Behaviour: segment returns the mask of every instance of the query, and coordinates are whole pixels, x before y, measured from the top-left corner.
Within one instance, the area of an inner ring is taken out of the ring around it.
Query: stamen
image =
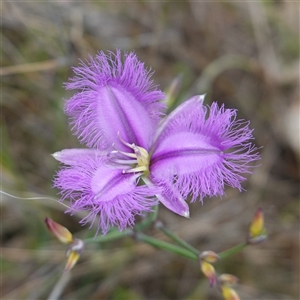
[[[117,133],[117,134],[120,141],[126,146],[132,149],[134,148],[131,146],[135,144],[130,144],[123,140],[121,136],[120,137],[120,132]]]
[[[112,147],[115,149],[111,151],[110,154],[115,154],[119,153],[124,155],[125,156],[133,158],[136,158],[136,155],[132,153],[129,153],[118,150],[115,148],[115,144],[112,144]],[[129,148],[133,149],[132,147]],[[128,144],[128,145],[132,146],[129,144]]]
[[[118,153],[123,155],[127,157],[133,158],[137,158],[136,154],[132,153],[122,152],[124,151],[118,151]]]
[[[125,164],[135,164],[139,162],[136,160],[127,160],[116,159],[112,160],[116,163]]]
[[[148,171],[148,167],[144,166],[140,166],[132,169],[124,170],[121,172],[124,174],[130,173],[143,172]]]
[[[124,144],[127,147],[133,150],[133,154],[132,152],[127,152],[121,151],[115,148],[115,144],[112,145],[113,149],[108,155],[109,159],[114,163],[122,165],[135,165],[134,167],[127,169],[125,169],[121,172],[124,174],[130,173],[147,172],[149,171],[149,155],[146,149],[143,148],[135,145],[134,143],[130,144],[123,140],[119,132],[117,134],[119,139],[123,145]],[[132,159],[122,159],[122,155],[126,158],[134,158]]]

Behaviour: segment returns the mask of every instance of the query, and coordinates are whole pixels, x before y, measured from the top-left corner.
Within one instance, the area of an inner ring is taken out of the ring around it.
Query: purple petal
[[[74,68],[76,75],[70,82],[66,84],[67,89],[79,89],[79,92],[66,102],[65,112],[70,116],[71,123],[76,134],[80,140],[90,147],[95,147],[99,149],[109,149],[113,143],[119,148],[124,149],[124,145],[119,140],[117,135],[120,131],[120,136],[128,143],[133,143],[146,149],[149,149],[153,136],[154,130],[161,116],[164,105],[159,101],[164,98],[164,94],[154,86],[150,80],[152,73],[145,69],[144,64],[139,61],[134,53],[125,54],[124,62],[122,62],[122,57],[119,50],[116,54],[100,52],[95,58],[91,58],[87,64],[82,63],[82,66]]]
[[[158,194],[156,194],[157,199],[167,208],[175,213],[187,218],[190,216],[189,209],[188,205],[179,192],[173,185],[169,185],[168,182],[160,181],[156,181],[153,177],[149,184],[148,182],[147,185],[151,184],[150,185],[150,186],[154,184],[156,187],[160,188],[161,192]]]
[[[128,226],[134,226],[135,215],[140,215],[144,212],[151,211],[151,207],[157,204],[157,200],[154,198],[154,194],[158,192],[158,187],[137,186],[138,175],[132,174],[123,174],[121,169],[114,168],[106,164],[106,160],[96,154],[92,156],[88,153],[84,153],[72,158],[70,167],[64,167],[58,172],[53,185],[58,188],[62,196],[61,201],[69,199],[71,206],[68,212],[75,213],[78,211],[88,211],[89,215],[80,222],[84,224],[91,222],[93,226],[93,222],[98,218],[98,230],[100,230],[105,234],[111,226],[118,226],[119,230],[123,230]],[[76,165],[72,163],[76,161]]]
[[[153,147],[153,152],[150,164],[150,173],[155,180],[168,182],[170,186],[172,183],[181,193],[185,198],[191,193],[193,202],[198,197],[224,195],[224,185],[226,184],[241,190],[241,182],[245,180],[243,173],[250,173],[249,168],[249,163],[260,158],[256,152],[257,148],[248,141],[253,138],[252,133],[248,126],[249,124],[236,119],[236,111],[219,107],[215,102],[209,107],[203,106],[201,99],[193,97],[175,110],[162,124]]]
[[[177,122],[180,117],[181,113],[185,111],[189,111],[191,106],[195,106],[202,105],[205,97],[205,93],[204,95],[200,95],[194,96],[188,100],[184,102],[175,109],[168,115],[167,115],[161,123],[156,132],[153,144],[155,145],[159,145],[161,141],[167,133],[170,128],[170,124],[173,124]],[[179,116],[178,118],[176,117]]]
[[[82,160],[82,157],[88,157],[88,156],[92,158],[99,156],[103,156],[103,157],[107,155],[107,152],[103,151],[100,151],[92,149],[65,149],[52,154],[52,155],[55,159],[65,164],[70,165],[75,165]]]

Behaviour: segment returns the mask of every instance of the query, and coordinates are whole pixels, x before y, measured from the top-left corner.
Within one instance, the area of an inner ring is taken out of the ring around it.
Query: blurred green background
[[[206,199],[203,206],[199,203],[190,204],[191,220],[183,219],[161,207],[159,217],[169,228],[201,251],[208,250],[219,252],[244,241],[249,223],[256,209],[261,206],[264,210],[269,239],[261,245],[248,247],[241,253],[216,265],[217,272],[235,274],[242,282],[236,289],[242,299],[298,299],[299,294],[299,90],[299,1],[209,1],[110,1],[78,2],[72,1],[2,2],[1,11],[2,18],[1,119],[2,190],[17,197],[57,197],[57,191],[52,188],[52,179],[59,165],[49,154],[62,149],[80,146],[69,127],[63,111],[64,99],[72,95],[61,87],[72,75],[71,66],[78,65],[78,58],[85,59],[101,50],[134,50],[145,64],[155,70],[154,81],[165,91],[177,75],[182,74],[182,82],[175,105],[195,94],[207,93],[207,103],[215,100],[239,111],[239,117],[250,120],[262,158],[260,166],[243,186],[248,191],[241,193],[228,187],[224,199]],[[219,293],[208,285],[196,263],[128,239],[104,244],[89,244],[77,265],[63,284],[60,299],[220,299]],[[65,247],[57,242],[46,229],[43,219],[47,216],[67,227],[79,238],[92,237],[96,230],[78,225],[79,217],[64,215],[64,207],[51,200],[22,200],[1,194],[1,247],[2,299],[47,299],[56,287],[65,263]],[[153,227],[148,233],[158,238],[165,238]]]

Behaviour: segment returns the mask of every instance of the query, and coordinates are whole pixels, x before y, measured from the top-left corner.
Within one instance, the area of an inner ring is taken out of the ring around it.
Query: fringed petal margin
[[[153,85],[150,79],[151,74],[137,58],[133,52],[124,55],[124,63],[122,59],[121,51],[117,50],[116,54],[111,52],[108,54],[101,52],[94,58],[90,57],[90,61],[86,63],[82,63],[81,66],[73,69],[76,75],[66,85],[66,89],[76,89],[80,91],[66,101],[65,110],[66,114],[70,117],[70,122],[75,133],[83,143],[90,147],[109,150],[113,143],[123,149],[117,135],[118,131],[123,139],[129,143],[133,143],[148,150],[153,140],[154,131],[160,119],[163,114],[164,106],[160,101],[164,98],[164,94]]]
[[[157,204],[157,199],[153,196],[160,191],[157,187],[138,186],[138,179],[139,175],[133,174],[123,174],[121,169],[110,166],[106,164],[106,159],[95,154],[93,158],[90,153],[77,156],[76,163],[62,168],[58,173],[54,181],[54,187],[58,188],[62,196],[61,201],[69,200],[71,205],[69,211],[72,215],[79,211],[87,211],[90,213],[80,223],[85,224],[91,221],[91,227],[98,217],[98,229],[104,234],[113,226],[117,226],[121,231],[128,226],[133,226],[134,222],[135,216],[151,211],[151,207]],[[76,162],[73,157],[72,162]]]
[[[192,202],[199,198],[202,200],[204,196],[223,196],[225,184],[241,190],[241,182],[245,180],[243,174],[250,173],[251,163],[260,158],[256,148],[249,140],[253,139],[252,131],[249,127],[249,123],[241,120],[236,120],[236,110],[226,109],[223,106],[219,107],[215,102],[209,107],[203,106],[201,97],[194,97],[184,103],[182,107],[178,107],[170,116],[166,118],[162,124],[162,128],[158,129],[159,134],[156,136],[155,143],[152,149],[153,152],[150,163],[150,172],[154,180],[165,181],[174,186],[184,197],[191,195]]]

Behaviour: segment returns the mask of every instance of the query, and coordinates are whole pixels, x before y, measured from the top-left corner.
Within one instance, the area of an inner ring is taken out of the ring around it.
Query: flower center
[[[126,152],[115,149],[109,153],[109,157],[112,162],[117,164],[119,165],[123,165],[128,167],[122,171],[125,175],[125,173],[129,173],[144,172],[146,175],[149,171],[149,164],[150,158],[148,153],[147,150],[142,147],[136,146],[134,143],[130,144],[123,140],[118,131],[118,137],[122,143],[123,144],[132,150],[131,152]],[[114,148],[114,143],[113,146]]]

